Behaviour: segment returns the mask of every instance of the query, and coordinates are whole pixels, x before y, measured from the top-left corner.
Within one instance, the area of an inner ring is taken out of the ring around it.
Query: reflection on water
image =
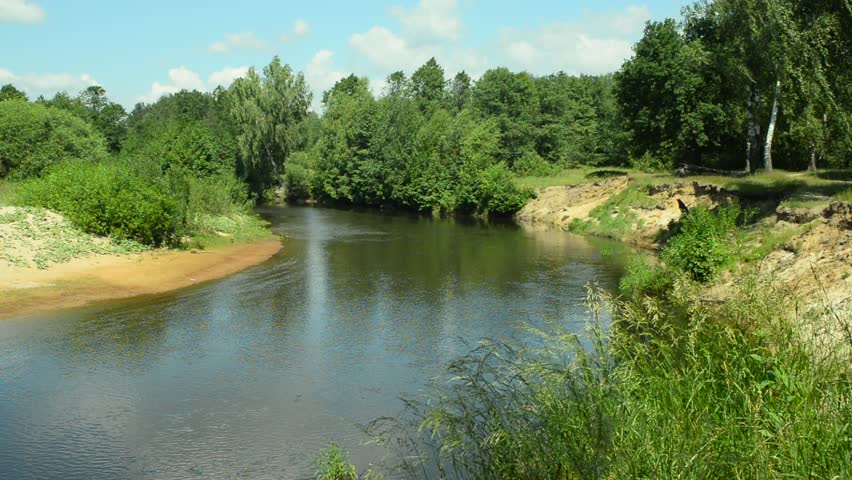
[[[382,455],[366,445],[357,425],[400,410],[399,393],[414,393],[446,362],[483,337],[515,336],[518,325],[551,321],[578,329],[583,325],[582,300],[586,283],[595,280],[612,289],[622,271],[625,247],[557,232],[525,232],[511,225],[486,226],[462,222],[318,209],[281,207],[263,211],[278,232],[285,236],[283,251],[268,262],[226,279],[165,295],[112,303],[41,318],[0,322],[0,478],[311,478],[313,457],[328,441],[338,441],[362,465]]]

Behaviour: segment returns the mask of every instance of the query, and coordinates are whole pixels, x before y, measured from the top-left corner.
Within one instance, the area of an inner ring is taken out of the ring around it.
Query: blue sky
[[[475,78],[490,67],[501,66],[543,74],[558,71],[594,74],[615,71],[630,53],[630,45],[639,38],[646,20],[677,16],[688,0],[508,1],[467,0],[309,1],[252,0],[232,1],[149,0],[142,2],[103,0],[0,0],[0,84],[12,83],[34,96],[65,90],[74,93],[95,82],[105,87],[112,98],[128,107],[183,88],[205,90],[228,84],[252,66],[263,67],[276,53],[297,71],[303,71],[317,98],[338,79],[353,72],[369,78],[376,93],[382,90],[384,77],[396,69],[410,73],[433,55],[451,76],[463,68]]]

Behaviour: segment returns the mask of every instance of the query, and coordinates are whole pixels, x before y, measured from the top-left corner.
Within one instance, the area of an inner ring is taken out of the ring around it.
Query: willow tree
[[[270,64],[264,68],[262,78],[255,69],[250,69],[246,76],[234,81],[228,92],[229,111],[238,132],[237,140],[240,151],[239,173],[243,176],[258,199],[262,198],[267,190],[278,182],[284,163],[299,141],[299,125],[306,116],[312,97],[302,73],[295,74],[288,65],[282,65],[279,58],[275,56]]]

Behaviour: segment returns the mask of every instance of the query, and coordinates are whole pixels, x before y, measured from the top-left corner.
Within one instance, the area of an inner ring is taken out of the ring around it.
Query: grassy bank
[[[679,177],[664,173],[652,173],[626,168],[597,168],[584,167],[565,170],[556,175],[536,177],[518,177],[516,181],[519,186],[530,188],[543,188],[553,186],[571,186],[598,181],[615,176],[626,176],[635,184],[641,186],[695,182],[716,185],[739,194],[767,197],[780,195],[789,198],[827,197],[816,201],[826,202],[829,196],[848,200],[852,194],[852,174],[843,170],[825,170],[814,173],[808,172],[790,172],[777,169],[770,173],[760,172],[744,177],[735,177],[716,175],[691,175],[687,177]]]
[[[617,298],[589,289],[587,327],[580,335],[555,326],[547,330],[527,330],[540,339],[532,344],[487,342],[447,366],[446,374],[432,381],[422,396],[407,399],[404,414],[374,421],[367,430],[373,439],[391,450],[396,461],[385,465],[388,472],[402,472],[406,478],[496,479],[665,478],[847,478],[852,472],[852,317],[840,311],[806,313],[804,306],[820,299],[798,297],[795,290],[759,274],[750,264],[784,239],[764,239],[763,244],[751,245],[755,232],[752,213],[736,205],[714,211],[698,206],[676,224],[657,265],[638,260],[630,266]],[[707,298],[708,288],[728,269],[737,269],[737,277],[723,303]],[[319,472],[345,472],[347,476],[319,478],[358,478],[340,454],[334,469]],[[600,323],[605,309],[617,320],[607,331]],[[796,226],[798,233],[812,227]]]

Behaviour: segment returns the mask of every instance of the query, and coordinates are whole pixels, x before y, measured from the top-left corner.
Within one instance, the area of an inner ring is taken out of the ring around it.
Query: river
[[[265,263],[221,280],[178,291],[0,323],[0,479],[247,478],[312,478],[314,456],[330,441],[338,442],[361,467],[382,457],[376,447],[363,445],[365,437],[357,425],[401,410],[400,394],[414,394],[449,360],[467,351],[478,339],[517,336],[519,325],[555,322],[578,331],[584,324],[583,300],[587,282],[598,281],[603,288],[615,289],[628,252],[623,245],[556,232],[529,232],[511,225],[301,207],[267,207],[261,212],[284,238],[284,250]]]

